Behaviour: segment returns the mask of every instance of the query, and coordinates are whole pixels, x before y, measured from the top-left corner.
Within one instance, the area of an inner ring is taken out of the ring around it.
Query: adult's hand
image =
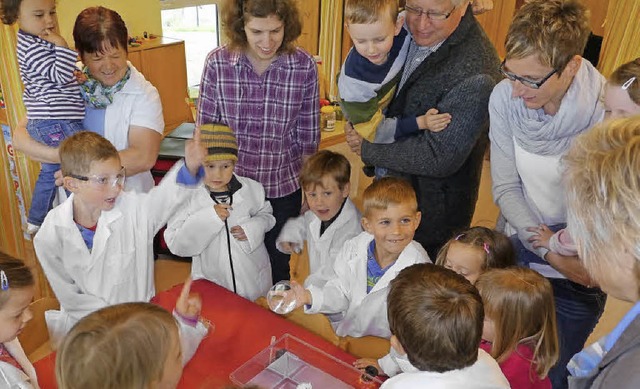
[[[12,141],[14,149],[27,155],[31,159],[39,162],[50,163],[59,163],[59,157],[57,148],[50,147],[36,141],[30,136],[27,130],[27,119],[24,118],[18,122],[17,126],[12,135]]]
[[[344,129],[346,137],[346,141],[349,146],[353,152],[360,156],[361,154],[361,149],[363,138],[354,128],[350,122],[346,122]]]

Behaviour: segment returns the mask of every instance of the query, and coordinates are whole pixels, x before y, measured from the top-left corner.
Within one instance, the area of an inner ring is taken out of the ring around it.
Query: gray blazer
[[[584,377],[569,377],[569,389],[594,388],[613,389],[640,388],[640,315],[634,319],[611,349],[604,357],[598,367],[590,376]]]

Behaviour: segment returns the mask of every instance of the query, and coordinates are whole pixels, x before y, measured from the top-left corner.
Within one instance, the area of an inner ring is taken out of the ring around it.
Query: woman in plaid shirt
[[[276,226],[266,234],[265,241],[272,264],[273,282],[289,278],[289,256],[275,249],[275,241],[287,219],[299,215],[302,198],[298,177],[303,160],[316,151],[320,140],[319,123],[319,98],[317,68],[313,57],[293,44],[302,31],[300,18],[295,0],[233,0],[226,3],[222,16],[229,43],[212,51],[207,57],[201,82],[196,124],[221,123],[233,129],[237,138],[239,150],[236,174],[258,180],[264,187],[276,220]]]

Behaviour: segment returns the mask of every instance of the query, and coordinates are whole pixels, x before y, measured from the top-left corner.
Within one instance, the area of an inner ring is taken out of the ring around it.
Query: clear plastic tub
[[[378,379],[363,373],[354,367],[291,335],[286,334],[253,357],[231,373],[230,378],[233,383],[240,386],[249,385],[255,385],[267,389],[296,389],[298,385],[311,384],[304,388],[323,389],[339,389],[356,388],[360,389],[379,388],[382,382]]]

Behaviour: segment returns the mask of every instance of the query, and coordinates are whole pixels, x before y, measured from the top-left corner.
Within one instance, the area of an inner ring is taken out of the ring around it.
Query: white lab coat
[[[509,384],[496,361],[488,354],[484,350],[479,349],[477,361],[471,366],[461,369],[441,373],[425,371],[419,371],[411,373],[403,373],[389,379],[381,387],[381,389],[408,389],[417,388],[440,389],[493,389],[510,388]]]
[[[53,290],[61,305],[61,311],[50,310],[44,313],[54,347],[79,319],[100,308],[118,303],[138,301],[149,301],[154,295],[153,237],[177,209],[196,193],[196,187],[187,187],[176,183],[177,172],[184,164],[179,161],[168,173],[159,186],[152,189],[149,193],[121,192],[113,209],[102,213],[99,218],[93,242],[93,249],[89,251],[73,218],[73,194],[63,203],[49,212],[34,239],[34,247],[38,258]]]
[[[329,314],[344,313],[344,318],[332,324],[338,336],[347,336],[359,337],[369,335],[387,338],[391,337],[387,316],[387,297],[389,284],[397,275],[404,268],[417,263],[431,262],[427,253],[419,243],[412,241],[405,248],[396,261],[379,280],[367,295],[367,253],[370,242],[375,238],[367,232],[363,232],[346,242],[335,261],[334,270],[336,276],[328,282],[322,289],[312,285],[308,288],[312,296],[312,307],[304,309],[306,313],[322,313]]]
[[[164,121],[161,101],[157,89],[132,65],[128,63],[131,73],[130,78],[121,90],[114,95],[113,102],[105,110],[104,137],[112,143],[117,150],[123,150],[129,147],[129,130],[130,126],[144,127],[162,134],[164,130]],[[155,184],[149,170],[126,178],[125,190],[130,191],[148,192]]]
[[[335,259],[346,241],[356,236],[362,231],[361,220],[361,215],[351,200],[347,198],[339,215],[327,229],[320,235],[321,220],[310,210],[301,216],[289,219],[284,226],[276,242],[276,246],[281,252],[281,242],[291,242],[302,248],[306,239],[307,245],[309,264],[309,275],[303,284],[307,288],[312,285],[322,288],[326,282],[335,277],[333,269]]]
[[[230,268],[227,235],[224,222],[219,218],[214,208],[215,202],[211,199],[209,190],[202,184],[197,195],[190,200],[189,204],[171,218],[165,231],[165,240],[169,249],[176,255],[193,257],[191,274],[194,279],[204,278],[233,291],[233,281]],[[238,294],[252,301],[267,293],[272,284],[270,259],[264,243],[264,236],[275,224],[271,204],[266,199],[264,187],[258,182],[249,178],[233,175],[242,186],[232,196],[232,209],[227,220],[229,229],[237,225],[241,226],[247,237],[247,241],[238,241],[231,234],[231,251]]]
[[[390,353],[384,356],[378,360],[378,364],[382,370],[382,373],[390,377],[394,376],[403,372],[415,372],[419,370],[410,363],[406,354],[402,355],[397,352],[392,346],[390,349]]]
[[[35,369],[27,357],[18,339],[16,339],[3,343],[7,350],[22,367],[24,371],[23,371],[8,363],[4,362],[0,362],[0,388],[23,389],[39,389]]]

